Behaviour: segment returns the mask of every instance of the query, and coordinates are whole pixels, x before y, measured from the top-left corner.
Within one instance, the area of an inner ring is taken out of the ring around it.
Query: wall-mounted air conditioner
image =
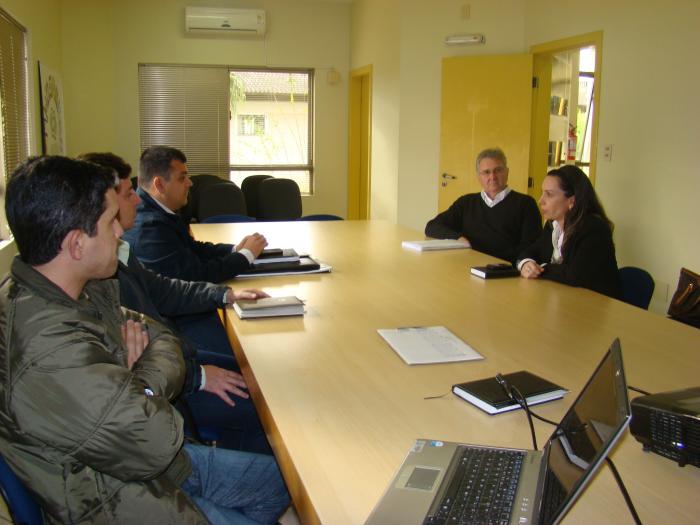
[[[205,34],[254,35],[260,36],[265,34],[266,26],[265,10],[251,9],[219,8],[199,7],[186,7],[185,14],[185,29],[187,33]]]

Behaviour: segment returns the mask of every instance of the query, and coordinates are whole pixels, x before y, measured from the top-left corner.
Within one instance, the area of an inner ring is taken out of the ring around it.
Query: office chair
[[[343,218],[339,216],[331,214],[313,214],[300,217],[298,220],[303,221],[330,221],[343,220]]]
[[[247,209],[243,193],[240,188],[231,182],[220,182],[222,183],[210,184],[200,189],[197,195],[197,200],[196,207],[198,220],[201,222],[210,217],[222,215],[247,215]]]
[[[257,175],[250,175],[243,180],[241,184],[241,189],[244,195],[249,216],[259,218],[258,193],[259,184],[264,180],[272,178],[272,176],[268,175],[259,174]]]
[[[43,525],[44,521],[41,509],[21,481],[6,462],[0,455],[0,491],[8,507],[13,523],[25,525]]]
[[[296,220],[300,218],[302,214],[302,206],[300,190],[296,182],[290,179],[280,178],[270,178],[262,181],[259,186],[258,191],[259,219],[271,221],[281,221]]]
[[[655,287],[654,280],[648,272],[640,268],[634,267],[625,267],[618,269],[619,273],[622,291],[623,301],[627,303],[643,309],[648,309]]]
[[[234,184],[227,180],[210,174],[191,175],[192,186],[190,189],[187,205],[180,210],[181,216],[188,222],[200,221],[198,205],[200,201],[200,194],[207,187],[216,184]]]

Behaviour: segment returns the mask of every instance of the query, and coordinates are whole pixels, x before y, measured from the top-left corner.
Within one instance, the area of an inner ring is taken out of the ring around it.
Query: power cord
[[[651,393],[641,389],[635,387],[628,384],[627,389],[645,395],[651,395]]]
[[[615,466],[612,460],[608,457],[605,457],[606,461],[610,469],[627,504],[629,510],[634,520],[637,525],[643,525],[637,513],[632,501],[620,475]]]
[[[524,409],[526,413],[530,427],[533,445],[534,450],[538,450],[532,417],[534,417],[555,427],[559,425],[552,421],[542,417],[532,412],[529,407],[526,399],[516,387],[508,384],[501,374],[497,374],[495,378],[508,397],[514,401]],[[605,459],[625,500],[629,511],[636,525],[642,525],[641,521],[623,481],[612,460],[607,455]],[[628,389],[647,395],[649,393],[628,385]]]
[[[534,450],[538,450],[536,437],[533,420],[532,419],[533,415],[529,408],[526,398],[522,394],[515,386],[509,384],[501,374],[497,374],[495,378],[508,397],[514,401],[524,409],[527,416],[530,428],[532,441]]]

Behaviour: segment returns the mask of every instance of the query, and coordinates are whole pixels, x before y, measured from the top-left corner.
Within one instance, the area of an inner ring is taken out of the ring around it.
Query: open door
[[[509,186],[519,192],[527,193],[530,144],[533,64],[532,54],[451,57],[443,59],[440,160],[438,203],[439,211],[445,210],[462,194],[481,191],[476,175],[475,158],[482,149],[499,146],[506,154],[510,170]]]
[[[530,156],[530,171],[531,181],[529,192],[536,200],[540,196],[542,181],[549,170],[564,164],[575,164],[583,170],[595,185],[597,153],[597,132],[600,108],[600,96],[603,32],[595,32],[533,46],[531,50],[534,58],[534,75],[532,137]]]

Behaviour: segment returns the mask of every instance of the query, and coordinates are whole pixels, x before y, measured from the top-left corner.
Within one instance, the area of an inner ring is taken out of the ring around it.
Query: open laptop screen
[[[545,473],[539,523],[546,525],[558,523],[564,516],[571,504],[629,422],[630,411],[619,343],[616,339],[592,376],[551,436],[544,449]]]

